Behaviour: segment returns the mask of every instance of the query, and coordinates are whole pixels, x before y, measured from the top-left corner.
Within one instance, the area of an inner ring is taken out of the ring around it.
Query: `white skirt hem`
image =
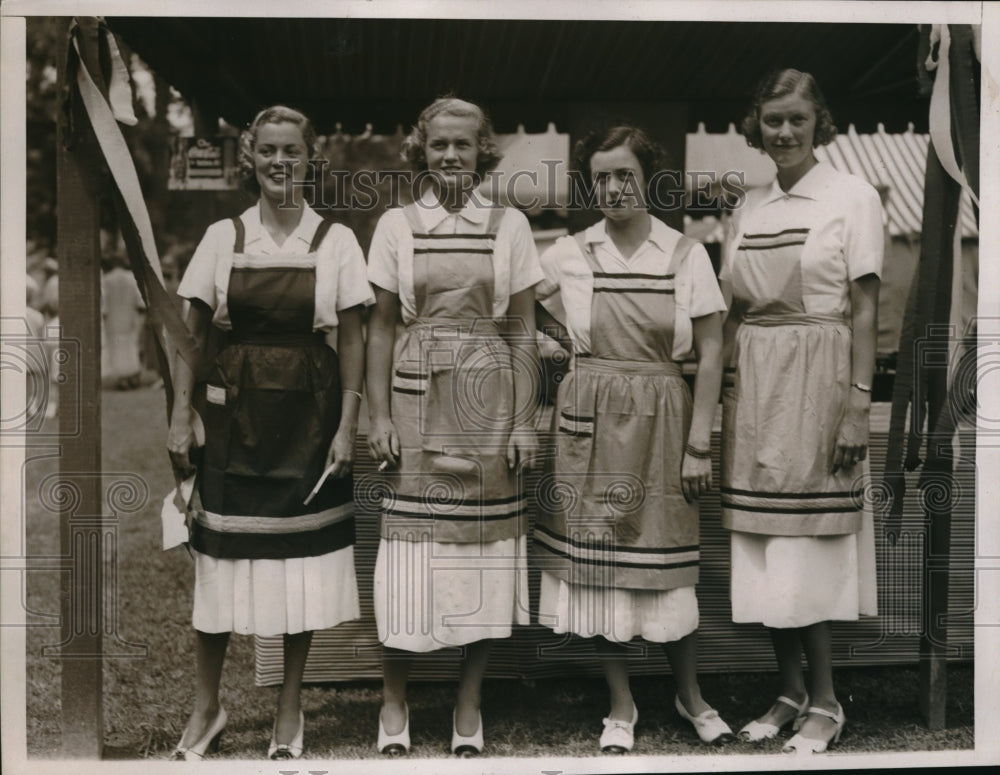
[[[355,571],[353,545],[325,554],[312,557],[281,559],[220,559],[192,550],[195,560],[195,582],[192,621],[195,629],[207,633],[231,632],[249,635],[271,636],[326,629],[349,620],[361,618]]]

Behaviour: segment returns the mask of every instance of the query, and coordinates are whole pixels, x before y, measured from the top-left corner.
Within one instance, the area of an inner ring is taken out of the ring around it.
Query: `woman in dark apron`
[[[538,619],[556,632],[593,638],[611,694],[611,707],[599,742],[603,751],[620,753],[632,749],[638,713],[629,686],[625,644],[637,637],[663,644],[678,687],[673,707],[692,724],[702,742],[719,743],[732,737],[730,728],[701,696],[696,672],[699,611],[694,589],[699,569],[699,497],[711,486],[710,435],[721,378],[721,315],[725,305],[705,248],[648,214],[648,196],[661,165],[661,150],[639,129],[622,125],[583,139],[574,151],[575,163],[593,185],[604,219],[581,233],[559,239],[541,259],[546,278],[539,287],[538,323],[573,354],[572,368],[560,386],[554,415],[555,453],[539,492],[540,510],[534,538],[542,577]],[[681,363],[693,351],[698,355],[694,399],[682,377]]]
[[[749,144],[766,152],[778,167],[773,184],[751,191],[737,218],[720,277],[725,293],[733,300],[724,338],[735,370],[723,393],[722,522],[731,532],[732,567],[731,592],[734,622],[759,622],[770,628],[781,681],[780,694],[765,714],[743,727],[739,737],[750,742],[773,738],[788,725],[798,732],[782,749],[788,753],[822,752],[839,738],[846,719],[833,687],[831,620],[850,620],[876,612],[873,516],[860,497],[867,477],[868,422],[877,333],[877,299],[884,247],[879,193],[867,183],[817,160],[813,148],[831,141],[837,132],[818,86],[809,74],[785,69],[768,75],[760,84],[742,128]],[[804,651],[810,670],[808,687],[800,663]]]
[[[364,367],[361,311],[373,301],[360,248],[350,230],[324,220],[304,203],[302,182],[317,139],[309,120],[299,112],[278,105],[260,112],[241,141],[241,173],[259,201],[238,217],[213,224],[197,249],[177,291],[190,302],[187,325],[204,345],[212,326],[221,346],[198,378],[184,360],[176,359],[173,377],[175,396],[167,447],[179,476],[197,470],[190,537],[196,568],[193,621],[197,636],[195,707],[172,759],[200,760],[224,729],[228,715],[218,700],[219,682],[230,633],[284,636],[284,679],[268,750],[271,759],[299,758],[303,749],[304,719],[300,702],[301,680],[312,632],[360,616],[353,560],[354,512],[351,470]],[[204,448],[197,460],[190,454],[197,426],[204,426]],[[329,465],[330,476],[310,500],[310,493]]]
[[[388,755],[404,755],[410,747],[407,675],[414,654],[461,646],[464,655],[454,713],[451,751],[464,756],[479,753],[484,746],[479,694],[492,639],[510,637],[512,623],[528,624],[523,468],[531,465],[536,445],[534,423],[538,392],[538,364],[534,322],[534,286],[542,277],[527,219],[518,211],[492,204],[475,188],[480,177],[500,161],[487,119],[477,105],[444,97],[425,109],[403,147],[405,157],[429,184],[407,206],[387,211],[377,225],[369,255],[369,276],[377,298],[368,329],[368,377],[371,453],[386,469],[380,544],[375,570],[374,607],[383,653],[383,703],[379,717],[377,750]]]

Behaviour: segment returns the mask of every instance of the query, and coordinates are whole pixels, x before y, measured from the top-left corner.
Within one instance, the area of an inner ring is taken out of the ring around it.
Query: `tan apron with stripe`
[[[792,228],[773,233],[742,234],[732,267],[734,303],[746,303],[748,310],[736,335],[735,373],[728,374],[723,393],[723,429],[721,501],[723,526],[733,530],[770,535],[833,535],[857,532],[861,526],[861,489],[867,465],[830,475],[835,440],[851,377],[851,330],[842,316],[807,314],[802,297],[801,257],[810,229]]]
[[[699,532],[697,504],[687,504],[681,490],[680,467],[691,418],[691,396],[678,364],[670,359],[675,319],[674,282],[676,269],[695,242],[682,237],[662,274],[604,273],[582,233],[575,236],[594,277],[591,311],[591,353],[576,353],[573,369],[560,386],[554,415],[555,453],[539,487],[539,517],[534,537],[540,566],[568,583],[634,589],[663,590],[694,585],[698,580]]]
[[[417,314],[397,343],[392,376],[391,413],[401,444],[400,466],[386,475],[387,490],[382,500],[381,537],[456,543],[489,542],[516,537],[525,533],[525,504],[517,473],[507,468],[506,450],[513,423],[514,393],[511,353],[493,318],[494,277],[493,254],[503,207],[492,210],[485,234],[426,234],[414,204],[403,209],[413,233],[413,274]]]

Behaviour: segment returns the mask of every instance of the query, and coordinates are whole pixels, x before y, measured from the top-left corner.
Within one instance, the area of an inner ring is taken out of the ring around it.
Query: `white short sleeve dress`
[[[877,612],[873,518],[863,493],[868,481],[868,462],[831,475],[830,470],[838,424],[851,382],[850,282],[869,274],[880,275],[883,257],[881,206],[876,190],[864,181],[819,162],[787,194],[776,184],[751,192],[734,229],[719,276],[733,288],[733,305],[747,309],[737,330],[733,369],[728,369],[723,391],[722,521],[731,532],[732,571],[731,596],[734,622],[759,622],[774,628],[801,627],[827,620],[849,620]]]

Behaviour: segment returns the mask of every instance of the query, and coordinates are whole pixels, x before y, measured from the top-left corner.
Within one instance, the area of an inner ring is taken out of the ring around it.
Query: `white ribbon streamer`
[[[931,53],[925,65],[929,72],[936,70],[930,103],[929,116],[929,134],[937,155],[945,171],[968,192],[973,202],[978,206],[979,200],[969,184],[955,156],[951,130],[950,77],[949,55],[950,43],[950,33],[947,24],[932,25],[930,39],[932,52],[934,43],[940,41],[936,64]]]
[[[148,262],[160,283],[164,282],[151,224],[138,178],[129,149],[110,107],[101,92],[92,79],[80,52],[78,40],[74,37],[73,44],[80,58],[77,77],[79,91],[105,159],[136,227]]]

